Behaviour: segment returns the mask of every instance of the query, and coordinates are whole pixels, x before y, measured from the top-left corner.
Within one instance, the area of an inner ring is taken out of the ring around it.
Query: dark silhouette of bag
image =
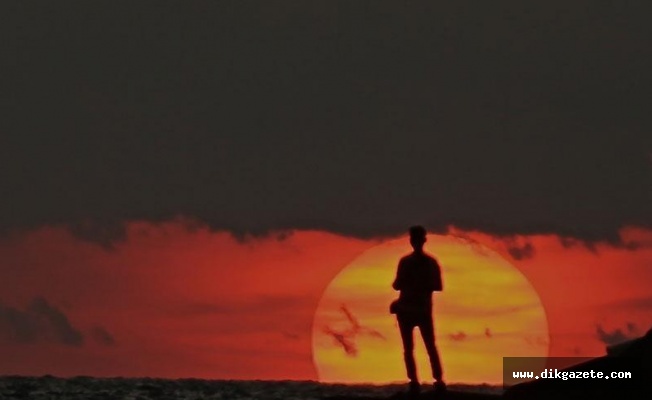
[[[400,299],[395,299],[397,300],[392,301],[389,307],[389,310],[390,314],[397,314],[400,312],[401,306]]]
[[[398,298],[390,303],[389,310],[390,314],[394,314],[398,316],[419,318],[419,317],[424,315],[425,309],[416,308],[410,304],[406,303],[405,299]]]

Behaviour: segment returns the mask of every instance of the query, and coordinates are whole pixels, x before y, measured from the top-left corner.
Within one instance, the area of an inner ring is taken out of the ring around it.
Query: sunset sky
[[[432,234],[425,248],[441,260],[446,291],[436,295],[436,337],[455,381],[493,381],[495,370],[470,368],[465,362],[531,352],[556,356],[600,356],[607,346],[642,335],[652,327],[652,120],[647,106],[652,100],[652,28],[649,7],[608,6],[591,1],[528,3],[513,0],[478,4],[284,0],[272,2],[177,1],[0,3],[0,53],[6,56],[0,86],[0,374],[134,376],[386,382],[405,379],[388,301],[397,295],[390,287],[397,260],[409,250],[405,235],[410,224],[423,224]],[[365,329],[349,332],[354,321]]]

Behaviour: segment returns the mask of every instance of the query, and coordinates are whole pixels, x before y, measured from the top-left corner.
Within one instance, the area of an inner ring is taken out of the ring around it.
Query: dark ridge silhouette
[[[433,390],[416,394],[412,394],[408,392],[400,392],[388,397],[384,398],[388,400],[424,400],[435,399],[458,400],[500,400],[502,396],[495,394],[474,393],[459,391],[448,390],[444,393],[439,393]],[[347,396],[344,395],[340,396],[327,397],[322,400],[379,400],[383,398],[369,396]]]
[[[579,399],[583,398],[604,400],[617,398],[632,399],[647,399],[652,398],[652,391],[650,387],[652,380],[652,328],[644,336],[618,344],[607,346],[605,355],[558,370],[562,372],[573,372],[608,371],[631,372],[631,379],[539,379],[517,384],[507,388],[503,396],[507,400]]]
[[[377,385],[361,384],[351,385],[305,381],[279,380],[274,381],[256,380],[240,380],[183,378],[173,379],[146,377],[135,378],[78,376],[65,378],[50,375],[38,376],[14,376],[0,376],[0,399],[59,400],[84,399],[102,400],[106,399],[125,400],[129,399],[152,400],[183,400],[206,399],[251,400],[274,400],[297,399],[307,400],[324,399],[401,399],[405,395],[397,392],[400,388],[399,384]],[[499,388],[483,385],[452,385],[451,399],[468,400],[497,400],[498,396],[483,396],[476,393],[498,393]],[[423,393],[419,398],[427,398],[429,394]]]

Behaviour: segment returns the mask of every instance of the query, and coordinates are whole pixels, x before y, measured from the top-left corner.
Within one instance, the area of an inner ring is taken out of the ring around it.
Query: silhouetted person
[[[440,266],[436,259],[424,252],[423,247],[426,241],[426,230],[421,226],[414,226],[409,229],[410,237],[410,243],[414,249],[412,253],[401,258],[398,265],[396,276],[392,286],[396,290],[400,291],[399,298],[391,305],[391,312],[396,314],[402,340],[405,364],[411,392],[418,392],[420,387],[418,379],[414,355],[414,341],[413,334],[414,328],[418,327],[429,356],[433,377],[435,381],[434,386],[436,390],[445,390],[442,367],[435,342],[434,327],[432,312],[432,292],[443,290]]]

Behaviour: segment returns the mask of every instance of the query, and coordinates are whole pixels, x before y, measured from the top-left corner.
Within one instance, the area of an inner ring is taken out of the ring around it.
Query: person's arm
[[[403,263],[400,261],[398,265],[397,270],[396,276],[392,286],[394,290],[401,290],[403,286],[403,279],[404,281],[403,274]]]
[[[443,291],[443,283],[441,273],[441,269],[439,264],[436,259],[432,261],[434,261],[433,266],[433,291]]]

